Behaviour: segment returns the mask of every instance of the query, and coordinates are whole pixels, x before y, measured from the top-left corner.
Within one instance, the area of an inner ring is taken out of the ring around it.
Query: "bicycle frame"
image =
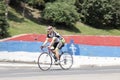
[[[45,71],[45,70],[49,70],[51,67],[53,63],[53,61],[56,60],[53,55],[54,55],[54,54],[51,49],[46,46],[45,47],[41,48],[42,52],[38,58],[38,65],[41,70]],[[61,49],[60,52],[61,50],[60,55],[60,63],[59,64],[61,68],[65,70],[70,69],[73,63],[73,59],[72,54],[71,56],[69,52],[63,52]],[[47,59],[43,56],[47,55],[48,56]],[[42,49],[45,48],[48,50],[46,52],[45,49]],[[41,58],[44,57],[44,59]],[[54,59],[55,60],[53,60],[53,59]],[[45,65],[47,66],[44,66]],[[46,69],[44,69],[44,68],[45,68]]]
[[[51,55],[51,57],[53,53],[51,49],[46,46],[43,46],[45,47],[41,48],[42,52],[46,52]],[[44,50],[43,48],[45,48],[48,50],[46,51]]]

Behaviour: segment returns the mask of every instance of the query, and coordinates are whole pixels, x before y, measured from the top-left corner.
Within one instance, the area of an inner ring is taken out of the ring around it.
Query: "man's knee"
[[[60,49],[57,48],[55,48],[55,52],[56,52]]]

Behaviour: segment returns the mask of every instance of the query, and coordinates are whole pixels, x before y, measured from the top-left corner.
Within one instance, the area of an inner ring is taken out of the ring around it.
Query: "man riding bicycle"
[[[41,47],[42,49],[44,47],[49,40],[50,39],[52,39],[48,47],[48,48],[52,50],[52,52],[56,55],[54,56],[58,59],[56,61],[55,59],[55,64],[59,64],[60,60],[60,56],[59,58],[60,54],[59,56],[59,50],[64,46],[65,42],[64,38],[58,33],[54,30],[52,26],[48,26],[47,29],[47,35],[46,39]]]

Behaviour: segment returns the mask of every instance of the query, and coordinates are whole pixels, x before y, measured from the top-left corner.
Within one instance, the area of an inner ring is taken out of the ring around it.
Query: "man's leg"
[[[60,54],[59,51],[64,45],[61,41],[57,44],[57,45],[55,49],[56,56],[59,61],[60,59],[60,55],[58,54]]]
[[[59,49],[57,47],[55,50],[55,55],[58,60],[60,60],[59,55]]]

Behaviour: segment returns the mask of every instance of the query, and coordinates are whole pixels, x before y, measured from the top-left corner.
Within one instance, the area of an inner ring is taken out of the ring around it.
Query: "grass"
[[[44,32],[45,30],[44,26],[40,25],[37,24],[27,19],[25,19],[25,22],[19,23],[17,23],[12,21],[8,22],[10,23],[10,26],[9,31],[12,36],[15,35],[29,33],[46,33]]]
[[[34,21],[30,19],[26,18],[23,19],[23,18],[20,13],[19,13],[14,9],[10,7],[9,8],[9,12],[10,10],[9,15],[9,21],[8,19],[10,26],[9,30],[8,30],[11,36],[22,34],[30,33],[45,34],[46,32],[46,25],[41,24]],[[75,25],[75,27],[68,28],[64,27],[55,28],[58,32],[64,35],[115,35],[119,36],[120,34],[120,30],[114,29],[110,30],[98,29],[94,28],[79,22],[78,21]]]
[[[17,13],[15,9],[11,8],[10,9],[9,20],[8,20],[10,25],[9,32],[11,36],[22,34],[31,33],[37,33],[42,34],[43,33],[44,35],[45,31],[45,26],[43,25],[38,24],[33,21],[29,20],[31,19],[24,18],[23,20],[23,17],[18,13]]]
[[[82,35],[117,35],[115,36],[120,35],[120,30],[116,29],[107,30],[103,29],[97,29],[86,25],[78,22],[76,25],[76,27],[80,30]]]

